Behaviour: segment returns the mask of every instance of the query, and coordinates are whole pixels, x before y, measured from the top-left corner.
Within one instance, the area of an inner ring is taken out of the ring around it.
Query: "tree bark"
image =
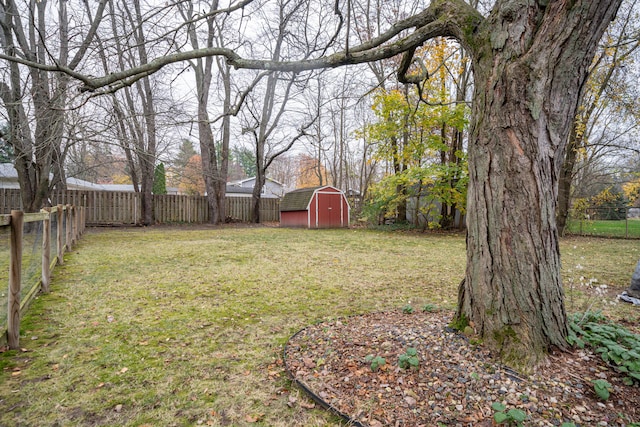
[[[471,324],[489,345],[497,350],[505,363],[525,369],[539,363],[551,347],[566,348],[567,324],[560,273],[560,257],[556,219],[557,185],[569,131],[597,42],[615,13],[620,2],[593,2],[585,0],[570,2],[550,2],[546,7],[528,2],[501,2],[478,29],[473,56],[475,87],[469,145],[469,181],[467,215],[467,269],[465,281],[461,285],[455,324]]]

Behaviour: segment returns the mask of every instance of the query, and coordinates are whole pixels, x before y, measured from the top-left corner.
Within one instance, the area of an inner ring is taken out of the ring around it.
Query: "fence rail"
[[[8,284],[8,292],[0,297],[0,326],[2,333],[0,337],[0,344],[7,343],[10,349],[19,349],[19,333],[21,317],[31,301],[39,291],[48,292],[51,272],[55,265],[63,264],[63,254],[72,249],[85,228],[86,211],[85,207],[65,206],[59,205],[36,213],[25,213],[19,210],[14,210],[9,214],[0,215],[0,234],[3,238],[0,244],[0,262],[8,268],[0,268],[0,278]]]
[[[66,204],[86,207],[86,225],[134,225],[142,222],[141,194],[132,192],[90,191],[82,190],[55,191],[51,196],[51,205]],[[204,223],[209,222],[209,209],[206,197],[202,196],[170,195],[154,195],[153,202],[154,218],[157,223]],[[252,217],[253,204],[251,197],[226,197],[226,216],[236,221],[249,222]],[[19,189],[0,189],[0,213],[8,214],[12,210],[22,210],[22,204]],[[260,217],[262,221],[279,221],[279,199],[261,199]]]
[[[637,209],[625,207],[591,208],[576,210],[572,211],[567,223],[565,230],[565,234],[589,236],[614,237],[636,239],[640,239],[640,217],[635,216]]]

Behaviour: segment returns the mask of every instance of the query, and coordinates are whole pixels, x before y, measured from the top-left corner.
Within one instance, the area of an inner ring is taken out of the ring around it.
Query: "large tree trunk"
[[[619,2],[594,2],[586,1],[550,1],[546,7],[528,3],[508,2],[503,9],[497,8],[479,28],[478,41],[484,43],[474,53],[475,90],[469,144],[469,163],[467,269],[465,281],[461,285],[455,322],[459,325],[471,324],[491,347],[497,350],[504,362],[520,368],[530,367],[542,360],[548,348],[566,348],[567,325],[560,274],[560,257],[556,224],[557,185],[569,131],[597,42],[615,13]]]
[[[215,144],[207,110],[207,105],[199,99],[198,108],[198,121],[199,137],[202,165],[207,199],[210,212],[209,221],[212,224],[217,224],[223,220],[220,215],[217,197],[217,187],[215,181],[215,177],[217,174],[217,161],[215,149]]]
[[[262,188],[264,187],[266,180],[266,170],[264,166],[264,161],[257,160],[256,176],[256,180],[254,186],[252,194],[252,201],[253,205],[252,210],[252,216],[251,221],[254,223],[260,223],[261,221],[260,213],[261,199]],[[258,149],[258,154],[263,157],[263,153]],[[257,159],[261,159],[261,157],[257,157]]]
[[[227,216],[226,211],[226,185],[228,177],[229,161],[229,149],[231,134],[231,124],[230,120],[231,104],[231,68],[227,63],[218,62],[218,67],[221,73],[223,79],[224,93],[223,110],[225,114],[222,120],[222,137],[220,145],[220,154],[218,171],[218,175],[216,181],[216,190],[219,218],[221,222],[226,220]]]
[[[198,105],[198,129],[203,177],[205,184],[206,196],[209,208],[209,223],[216,224],[223,222],[226,216],[225,207],[225,194],[228,169],[228,149],[230,138],[230,119],[228,115],[230,111],[231,84],[230,67],[224,63],[226,74],[221,70],[225,90],[223,128],[223,135],[219,160],[209,113],[209,100],[213,75],[213,57],[206,58],[199,58],[190,65],[195,70]],[[207,20],[207,30],[205,44],[208,48],[212,47],[216,33],[213,16]],[[184,3],[183,16],[186,21],[194,20],[194,8],[193,3]],[[194,48],[199,48],[200,42],[195,26],[189,29],[189,37]],[[218,0],[213,0],[210,5],[210,12],[218,9]]]

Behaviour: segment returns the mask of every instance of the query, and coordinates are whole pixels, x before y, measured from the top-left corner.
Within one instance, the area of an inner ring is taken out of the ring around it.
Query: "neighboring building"
[[[334,228],[349,227],[349,222],[350,208],[345,195],[341,190],[331,186],[322,186],[295,190],[286,194],[280,204],[280,225],[284,227],[329,228]]]
[[[226,185],[226,189],[225,196],[228,197],[241,197],[252,198],[253,188],[246,188],[237,186],[233,186],[229,184]]]
[[[5,189],[19,189],[18,177],[17,172],[12,163],[0,163],[0,188]]]
[[[241,180],[231,182],[226,185],[226,196],[233,197],[251,197],[256,180],[256,177],[252,177]],[[261,198],[282,198],[285,192],[284,185],[270,178],[267,178],[261,192]]]
[[[98,184],[76,178],[70,177],[66,179],[67,189],[72,190],[97,191],[130,192],[134,192],[134,188],[132,184]],[[17,172],[12,163],[0,163],[0,189],[20,189]],[[167,187],[167,194],[179,194],[178,189],[173,187]],[[50,175],[50,179],[52,179],[54,175]]]

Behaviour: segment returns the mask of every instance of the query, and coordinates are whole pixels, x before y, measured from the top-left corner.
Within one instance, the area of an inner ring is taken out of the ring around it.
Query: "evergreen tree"
[[[241,166],[245,173],[247,177],[256,177],[256,159],[255,154],[252,150],[245,147],[239,147],[235,146],[233,150],[233,161]]]
[[[178,169],[182,171],[187,165],[192,157],[198,153],[195,149],[192,141],[188,139],[183,139],[180,145],[180,147],[175,159],[174,159],[173,163]]]
[[[0,163],[10,163],[14,160],[15,156],[13,149],[9,141],[10,135],[8,134],[9,128],[6,124],[0,127]]]
[[[165,168],[163,163],[159,163],[156,167],[154,171],[153,194],[158,195],[162,195],[167,194],[166,183],[166,179]]]

